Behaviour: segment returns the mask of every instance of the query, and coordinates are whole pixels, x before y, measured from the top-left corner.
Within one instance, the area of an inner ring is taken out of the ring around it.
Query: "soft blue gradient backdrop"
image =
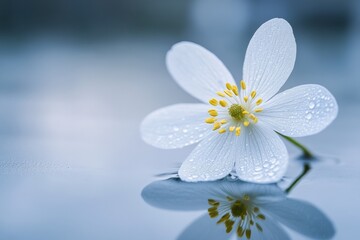
[[[145,204],[140,196],[142,188],[155,179],[154,174],[174,171],[192,148],[164,151],[147,145],[140,140],[139,123],[149,113],[157,108],[180,102],[197,102],[177,86],[166,71],[165,54],[174,43],[184,40],[197,42],[213,52],[221,59],[237,79],[241,79],[243,59],[248,42],[259,25],[272,17],[284,17],[292,24],[298,47],[298,56],[294,71],[283,89],[306,83],[318,83],[328,88],[337,98],[339,105],[339,116],[331,126],[320,134],[300,140],[317,153],[339,157],[340,163],[319,163],[306,179],[293,191],[291,196],[311,202],[328,214],[337,228],[336,239],[354,239],[359,236],[357,220],[360,212],[358,207],[360,175],[359,167],[360,73],[360,1],[292,1],[280,0],[238,1],[234,0],[154,1],[86,1],[0,0],[0,214],[0,239],[28,240],[69,239],[174,239],[191,222],[203,213],[181,213],[155,209]],[[289,145],[290,152],[294,157],[299,151]],[[290,233],[297,239],[305,239],[300,235]]]

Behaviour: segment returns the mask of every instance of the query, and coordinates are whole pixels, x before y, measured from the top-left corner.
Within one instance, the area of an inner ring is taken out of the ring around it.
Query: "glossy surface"
[[[232,24],[216,28],[207,25],[200,30],[197,24],[188,24],[189,34],[125,36],[117,40],[93,43],[85,43],[81,41],[65,41],[36,37],[17,42],[4,38],[0,45],[0,209],[0,239],[30,240],[99,239],[173,239],[201,234],[216,223],[207,214],[208,202],[201,209],[195,207],[190,211],[178,211],[155,208],[142,199],[141,192],[148,185],[157,180],[156,174],[176,172],[193,147],[166,151],[149,146],[141,140],[139,129],[142,118],[155,109],[182,102],[189,103],[197,101],[178,87],[166,70],[164,59],[167,51],[176,42],[187,39],[201,43],[219,56],[233,74],[236,81],[240,80],[246,47],[254,31],[267,15],[269,8],[258,8],[256,16],[252,15],[236,25],[226,13],[221,20]],[[360,57],[360,44],[359,23],[355,20],[345,29],[321,32],[318,28],[299,24],[300,28],[294,28],[299,49],[294,70],[284,90],[302,84],[316,83],[327,87],[338,100],[339,108],[338,118],[327,130],[314,136],[297,139],[322,157],[287,197],[311,204],[325,214],[335,227],[335,239],[356,239],[360,235],[358,230],[360,173],[359,150],[359,86],[360,73],[358,65]],[[280,185],[283,190],[302,170],[302,164],[293,160],[300,152],[288,144],[291,160],[288,176]],[[294,224],[286,220],[272,227],[295,239],[310,239],[305,235],[287,227],[285,223]],[[215,2],[205,4],[214,10],[219,10]],[[190,231],[196,222],[199,233]],[[186,204],[177,203],[181,210],[185,210]],[[223,224],[218,233],[225,234]]]

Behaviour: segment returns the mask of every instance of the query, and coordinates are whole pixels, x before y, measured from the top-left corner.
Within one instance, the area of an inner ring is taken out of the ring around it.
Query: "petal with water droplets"
[[[240,137],[238,138],[236,150],[236,163],[235,167],[239,178],[245,181],[264,183],[277,182],[282,178],[287,168],[288,158],[288,154],[285,145],[276,133],[269,127],[259,122],[255,125],[251,125],[243,130]]]
[[[289,23],[283,19],[276,18],[268,21],[261,25],[252,38],[247,49],[243,69],[243,78],[247,85],[247,95],[250,95],[250,91],[255,90],[265,101],[275,95],[286,81],[291,73],[295,64],[296,54],[296,44],[292,29]]]
[[[324,129],[336,118],[338,110],[337,102],[330,92],[325,88],[319,85],[311,84],[295,87],[278,94],[263,105],[263,112],[259,113],[258,115],[261,120],[271,125],[274,130],[285,135],[295,137],[307,136],[318,133]]]
[[[217,97],[216,92],[224,90],[227,82],[234,85],[235,83],[231,74],[221,61],[211,52],[199,45],[191,42],[182,42],[175,44],[167,54],[166,61],[168,70],[177,83],[185,90],[193,96],[204,102],[208,102],[212,97]]]
[[[203,121],[208,117],[207,109],[208,111],[208,106],[204,104],[177,104],[162,108],[157,110],[147,116],[143,121],[141,125],[141,134],[144,141],[153,146],[166,149],[180,148],[189,145],[196,143],[203,139],[211,131],[211,127]]]
[[[191,182],[204,181],[210,181],[219,179],[224,177],[228,175],[233,168],[236,156],[235,155],[235,142],[236,138],[235,135],[230,133],[220,134],[218,132],[214,132],[202,141],[199,144],[182,164],[179,170],[179,175],[182,180]]]

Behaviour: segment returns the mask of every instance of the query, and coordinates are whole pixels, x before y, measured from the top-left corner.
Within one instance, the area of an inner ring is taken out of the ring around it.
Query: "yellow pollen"
[[[222,223],[223,222],[224,222],[230,218],[230,213],[225,213],[227,214],[223,215],[217,223],[218,224]]]
[[[233,85],[232,88],[233,93],[237,96],[238,96],[238,89],[236,85]]]
[[[243,123],[245,127],[248,127],[250,123],[249,121],[244,121],[244,123]]]
[[[225,119],[223,119],[219,122],[222,124],[228,123],[227,122],[227,120]]]
[[[228,90],[232,90],[232,85],[230,83],[226,83],[226,87]]]
[[[242,114],[247,115],[245,114],[249,114],[249,112],[245,110],[245,111],[242,112]]]
[[[218,99],[217,101],[214,97],[213,99],[210,99],[209,102],[211,105],[216,106],[218,105]]]
[[[245,90],[246,89],[246,85],[244,80],[241,80],[240,84],[242,89]]]
[[[231,202],[232,201],[234,200],[232,197],[228,196],[227,195],[226,199]]]
[[[226,94],[227,95],[230,97],[234,96],[233,95],[233,93],[229,90],[224,90],[224,91]]]
[[[239,136],[241,133],[241,127],[237,127],[236,130],[235,134],[237,135],[235,136]]]
[[[218,134],[222,134],[226,132],[226,129],[223,128],[218,131],[220,133]]]
[[[243,98],[246,103],[248,100],[248,96],[244,96],[244,98]]]
[[[254,110],[256,111],[254,112],[258,112],[256,113],[261,112],[264,110],[262,108],[258,108]]]
[[[251,230],[249,229],[247,229],[245,234],[247,239],[251,239]]]
[[[263,101],[262,98],[260,98],[256,101],[256,105],[260,105],[262,102]]]
[[[206,117],[205,122],[211,124],[215,122],[216,120],[216,118],[210,117],[211,118],[207,118]]]
[[[215,122],[213,126],[213,129],[214,131],[220,128],[221,127],[221,123],[219,122]]]
[[[222,92],[216,92],[216,94],[222,97],[223,97],[227,96]]]
[[[226,101],[224,100],[220,100],[219,103],[222,107],[226,107],[228,105]]]
[[[214,109],[211,109],[208,111],[209,115],[210,115],[214,117],[218,116],[218,112]]]
[[[251,93],[251,97],[254,98],[255,98],[256,94],[256,91],[252,91]]]
[[[255,118],[257,117],[253,114],[250,114],[249,117],[253,120],[257,119]]]
[[[235,130],[235,126],[231,126],[230,128],[229,126],[229,131],[232,132]]]

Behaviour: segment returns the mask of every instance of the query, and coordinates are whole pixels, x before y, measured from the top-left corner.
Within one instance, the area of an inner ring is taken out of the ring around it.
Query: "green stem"
[[[303,157],[307,159],[311,159],[315,157],[314,156],[305,146],[298,142],[294,139],[290,137],[284,135],[278,132],[277,132],[279,135],[297,147],[301,149],[303,153]]]
[[[304,163],[303,171],[302,172],[289,186],[289,187],[286,188],[285,193],[288,194],[291,192],[291,191],[297,184],[311,169],[310,164],[306,163]]]

